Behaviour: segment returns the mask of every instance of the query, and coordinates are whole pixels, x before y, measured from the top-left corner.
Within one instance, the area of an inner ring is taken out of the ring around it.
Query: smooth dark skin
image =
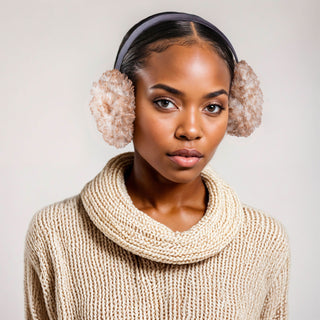
[[[145,67],[138,72],[136,86],[136,116],[133,141],[134,145],[134,164],[126,179],[127,190],[134,204],[137,208],[174,231],[186,231],[198,222],[204,215],[208,199],[206,188],[200,174],[202,170],[212,157],[226,132],[228,117],[228,96],[230,81],[230,73],[224,60],[215,53],[214,49],[204,42],[187,47],[178,45],[174,45],[160,53],[152,53],[148,58]],[[168,153],[185,148],[198,150],[203,156],[200,161],[190,168],[181,167],[169,159]]]

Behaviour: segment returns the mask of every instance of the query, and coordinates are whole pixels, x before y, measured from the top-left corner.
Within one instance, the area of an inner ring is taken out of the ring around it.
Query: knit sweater
[[[201,174],[208,191],[209,198],[206,211],[200,221],[186,231],[174,231],[136,208],[127,192],[124,177],[125,170],[132,165],[133,156],[130,152],[112,158],[102,171],[76,196],[46,207],[35,214],[28,229],[25,246],[25,319],[77,319],[81,320],[110,319],[240,319],[287,319],[287,306],[288,274],[290,255],[287,235],[281,223],[260,211],[241,203],[235,192],[211,169],[205,168]]]

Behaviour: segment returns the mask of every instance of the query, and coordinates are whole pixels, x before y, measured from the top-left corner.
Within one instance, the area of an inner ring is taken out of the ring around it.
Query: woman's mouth
[[[194,149],[182,149],[166,154],[169,156],[170,160],[182,167],[192,167],[197,163],[198,163],[203,156],[200,152]]]

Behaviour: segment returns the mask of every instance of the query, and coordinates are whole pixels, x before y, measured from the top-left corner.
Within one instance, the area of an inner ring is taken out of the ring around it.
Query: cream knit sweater
[[[203,171],[202,176],[209,193],[209,202],[203,218],[189,230],[181,232],[172,230],[135,208],[125,188],[124,170],[132,164],[132,154],[126,153],[111,159],[101,173],[85,186],[80,195],[52,205],[38,212],[33,218],[26,237],[25,258],[25,314],[27,319],[77,319],[81,320],[110,319],[237,319],[287,319],[288,270],[290,257],[287,236],[282,226],[277,220],[241,203],[234,191],[211,170],[207,168]]]

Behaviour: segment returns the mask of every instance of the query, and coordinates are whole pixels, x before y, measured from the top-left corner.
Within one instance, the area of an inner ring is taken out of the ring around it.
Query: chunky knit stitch
[[[258,210],[242,204],[234,191],[211,170],[207,168],[201,174],[209,193],[209,200],[206,212],[200,221],[186,232],[174,231],[140,211],[134,206],[127,192],[124,181],[124,172],[132,163],[133,156],[128,152],[111,159],[101,173],[85,186],[80,195],[46,207],[34,215],[27,234],[25,252],[25,309],[26,319],[180,319],[246,319],[287,319],[288,272],[290,256],[287,236],[281,223]]]

